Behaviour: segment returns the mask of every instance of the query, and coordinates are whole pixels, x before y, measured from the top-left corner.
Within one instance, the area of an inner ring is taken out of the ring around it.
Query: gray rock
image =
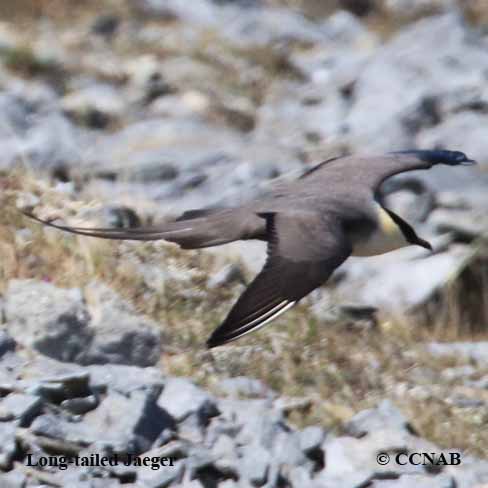
[[[211,99],[207,94],[209,90],[205,89],[213,83],[218,83],[219,71],[212,66],[196,58],[179,55],[175,55],[161,60],[153,56],[144,56],[136,59],[128,67],[128,71],[136,84],[146,86],[151,79],[163,76],[169,85],[181,87],[179,93],[169,94],[154,101],[151,105],[151,112],[160,116],[168,116],[177,119],[191,118],[208,113],[214,106]],[[191,80],[199,79],[198,87],[195,87]],[[187,89],[183,91],[183,87],[193,87],[193,89]]]
[[[439,208],[458,210],[466,210],[471,208],[476,210],[481,209],[488,209],[488,196],[485,191],[483,181],[479,181],[480,174],[478,173],[474,175],[470,173],[471,179],[470,181],[463,181],[464,184],[471,187],[469,193],[465,192],[461,193],[455,190],[440,191],[436,196],[437,204]]]
[[[464,366],[453,367],[444,369],[441,373],[442,378],[448,381],[462,381],[468,379],[476,374],[477,370],[474,366],[470,365],[462,365]]]
[[[466,386],[478,389],[488,389],[488,375],[486,375],[477,380],[464,380]]]
[[[241,283],[245,283],[243,272],[240,266],[233,264],[228,264],[221,269],[208,279],[207,284],[208,289],[216,289],[231,285],[237,282]]]
[[[115,450],[119,452],[128,452],[139,453],[148,450],[164,428],[174,429],[174,421],[169,414],[156,404],[157,391],[134,391],[128,398],[116,393],[112,393],[102,400],[98,408],[89,412],[84,416],[82,424],[94,434],[97,440],[102,440],[113,444]],[[129,417],[126,412],[131,412]]]
[[[276,398],[276,393],[265,385],[263,382],[257,379],[240,376],[239,377],[229,378],[225,378],[219,382],[216,388],[220,393],[233,398],[245,397],[252,398]]]
[[[427,351],[435,357],[462,357],[470,361],[483,365],[488,363],[488,342],[467,342],[445,343],[436,343],[434,342],[427,345]]]
[[[251,444],[244,446],[241,450],[242,457],[239,469],[241,477],[247,480],[254,485],[261,486],[266,482],[271,460],[270,453],[259,444]]]
[[[16,344],[15,340],[5,331],[4,330],[0,330],[0,358],[6,354],[7,352],[11,352],[15,350]],[[0,313],[1,315],[2,308],[0,303]]]
[[[460,394],[451,396],[445,399],[446,403],[454,406],[460,408],[466,408],[470,409],[483,407],[487,404],[484,400],[475,398],[471,398]]]
[[[8,129],[15,131],[13,132],[24,131],[28,126],[27,122],[28,116],[32,111],[32,108],[25,99],[14,93],[3,91],[0,96],[0,107],[3,119],[0,128],[0,136],[3,138],[7,138],[10,134]]]
[[[75,415],[79,415],[84,414],[89,411],[97,407],[99,403],[99,399],[93,395],[81,398],[72,398],[61,401],[61,407]]]
[[[412,474],[410,475],[404,475],[395,480],[375,480],[372,486],[375,488],[411,488],[413,485],[417,488],[456,488],[457,485],[453,477],[441,474],[439,475],[432,475]]]
[[[378,45],[379,39],[355,16],[348,12],[340,10],[334,13],[322,24],[322,28],[327,38],[327,42],[308,50],[297,50],[291,54],[290,59],[294,66],[316,86],[317,91],[327,86],[328,92],[334,88],[336,103],[343,102],[344,117],[350,105],[347,94],[351,89]],[[335,119],[331,122],[326,122],[324,113],[323,121],[331,128],[328,133],[337,131],[343,127],[343,122]],[[330,104],[330,98],[326,97],[325,102]]]
[[[372,409],[364,410],[355,415],[345,426],[346,432],[351,435],[358,438],[376,430],[383,429],[388,429],[408,432],[413,433],[413,428],[404,416],[392,402],[388,400],[382,400],[376,408]]]
[[[354,103],[346,122],[350,130],[351,140],[356,148],[367,146],[370,150],[382,151],[413,146],[412,126],[405,125],[403,118],[415,105],[419,105],[427,96],[442,92],[453,91],[466,86],[478,86],[487,62],[483,45],[476,39],[469,38],[466,28],[460,17],[453,13],[421,20],[405,29],[380,50],[366,67],[357,81],[354,91]],[[438,39],[447,39],[444,43],[438,45]],[[435,52],[426,46],[438,46]],[[370,116],[372,112],[378,114],[372,121]]]
[[[344,47],[361,46],[364,51],[370,43],[374,46],[377,40],[375,36],[358,17],[345,10],[338,10],[328,16],[322,25],[328,36],[333,42]]]
[[[416,140],[417,144],[422,147],[448,147],[452,149],[460,149],[469,152],[470,157],[477,160],[484,168],[488,167],[488,159],[487,155],[488,145],[483,128],[486,124],[488,120],[488,115],[485,113],[463,111],[448,118],[440,124],[425,130],[420,133]]]
[[[455,480],[455,488],[469,488],[477,486],[482,486],[488,482],[488,462],[484,460],[478,460],[471,458],[468,456],[462,456],[462,464],[457,466],[446,466],[444,472],[445,475],[451,475]]]
[[[219,488],[240,488],[242,484],[240,482],[239,484],[236,482],[230,479],[228,479],[218,484]]]
[[[407,465],[395,463],[395,454],[402,452],[435,452],[439,454],[443,451],[438,447],[418,437],[412,435],[405,431],[385,428],[373,431],[359,439],[348,437],[327,438],[322,447],[325,453],[325,468],[316,476],[316,480],[320,482],[322,486],[335,486],[343,482],[345,486],[356,487],[372,479],[381,479],[399,476],[403,474],[425,474],[424,466]],[[386,453],[390,455],[390,462],[386,465],[379,465],[377,457],[381,453]]]
[[[88,346],[92,338],[92,333],[88,327],[89,317],[79,289],[60,289],[48,283],[31,280],[11,280],[5,295],[5,313],[10,333],[21,344],[27,347],[32,347],[43,354],[62,361],[75,361]]]
[[[92,315],[96,317],[97,313],[101,315],[101,310],[104,306],[130,313],[134,313],[134,308],[130,302],[123,299],[120,295],[104,282],[93,280],[84,287],[84,295],[88,305],[92,310]]]
[[[80,370],[69,373],[55,375],[46,377],[40,381],[33,384],[27,389],[27,392],[40,396],[48,401],[56,403],[60,403],[64,400],[88,396],[91,392],[89,385],[89,375],[86,371]]]
[[[17,470],[13,470],[7,473],[0,473],[0,483],[2,487],[7,488],[26,488],[27,478],[25,474]]]
[[[242,145],[237,133],[201,122],[197,120],[168,120],[164,118],[142,121],[129,125],[121,130],[99,139],[96,145],[90,148],[87,154],[88,163],[91,167],[95,175],[100,172],[124,175],[126,171],[133,171],[133,168],[159,161],[170,163],[178,162],[178,167],[180,171],[191,169],[204,165],[206,161],[215,161],[217,146],[219,155],[236,155]],[[150,149],[161,147],[165,149]]]
[[[137,479],[137,487],[146,488],[165,488],[171,485],[176,486],[181,486],[180,484],[185,468],[185,461],[177,461],[174,466],[161,466],[158,470],[153,470],[149,467],[143,467],[138,470]]]
[[[434,97],[435,107],[440,116],[439,118],[443,120],[462,112],[472,112],[473,114],[480,113],[485,113],[488,105],[488,93],[485,87],[477,86],[462,86],[456,90],[445,92],[441,92]]]
[[[130,452],[136,454],[147,451],[163,429],[168,428],[173,429],[174,421],[168,414],[156,405],[156,391],[135,391],[128,397],[115,393],[111,393],[104,398],[96,409],[88,412],[81,418],[77,417],[67,418],[58,417],[52,414],[46,414],[36,417],[31,426],[31,430],[36,434],[77,444],[81,446],[98,445],[113,452],[122,453]],[[127,412],[132,412],[128,417]]]
[[[142,225],[140,218],[135,211],[128,207],[124,206],[108,206],[102,208],[99,217],[100,225],[104,227],[123,228],[137,227]]]
[[[98,317],[90,325],[95,331],[93,340],[86,352],[77,359],[81,364],[104,364],[109,363],[133,365],[144,367],[155,365],[161,356],[160,334],[155,323],[145,318],[106,307]]]
[[[232,16],[223,26],[221,33],[235,45],[248,48],[255,46],[268,46],[273,43],[283,42],[314,43],[321,41],[325,38],[324,33],[318,25],[311,22],[298,13],[284,8],[249,8],[244,15]]]
[[[406,173],[387,180],[380,186],[380,201],[387,207],[400,215],[409,222],[416,225],[420,224],[426,221],[436,205],[437,201],[437,196],[434,190],[424,180]]]
[[[202,418],[197,412],[193,412],[178,423],[178,437],[185,440],[189,441],[194,444],[200,444],[204,442],[205,436],[205,429],[208,419],[204,417]]]
[[[307,43],[319,42],[324,37],[320,27],[304,18],[300,13],[284,8],[259,6],[256,2],[229,2],[225,5],[218,6],[213,2],[205,0],[195,0],[191,6],[181,0],[146,0],[138,3],[137,8],[147,14],[161,16],[165,18],[176,18],[197,28],[214,29],[219,26],[219,34],[235,45],[241,47],[250,47],[282,41],[291,41]],[[246,3],[246,9],[240,8],[242,3]]]
[[[299,467],[295,467],[291,468],[287,477],[290,483],[292,488],[310,487],[314,486],[311,475],[310,476],[309,470],[302,466],[297,466]]]
[[[21,393],[11,393],[1,400],[1,408],[3,409],[11,415],[13,419],[18,420],[20,426],[24,427],[30,424],[34,417],[40,413],[43,402],[40,397]]]
[[[61,101],[61,106],[65,112],[79,122],[84,124],[89,127],[97,129],[106,127],[109,123],[115,121],[121,117],[126,107],[126,103],[122,94],[111,85],[97,83],[66,94]]]
[[[228,418],[224,415],[219,415],[211,419],[206,432],[206,444],[213,446],[216,443],[218,443],[219,439],[227,436],[233,439],[237,436],[242,426],[234,419]]]
[[[431,215],[429,221],[439,233],[443,233],[450,232],[456,240],[463,242],[470,242],[479,237],[488,234],[488,217],[486,213],[483,209],[477,210],[469,210],[437,209]]]
[[[343,127],[343,122],[347,114],[348,105],[337,90],[332,90],[324,93],[324,82],[308,85],[304,88],[302,84],[280,81],[280,80],[271,85],[263,104],[258,108],[255,136],[259,140],[274,140],[275,144],[293,153],[289,156],[289,161],[293,161],[303,148],[309,146],[313,143],[319,146],[326,141],[332,145],[342,139]],[[296,165],[294,169],[301,166]]]
[[[236,445],[231,437],[223,433],[212,446],[212,454],[215,460],[214,465],[217,470],[225,476],[232,477],[237,479],[242,468],[241,460],[238,457],[236,449]]]
[[[353,299],[355,303],[403,314],[414,311],[419,311],[429,303],[436,293],[441,292],[448,282],[468,266],[473,256],[468,246],[456,246],[447,251],[427,256],[421,260],[415,253],[423,254],[423,250],[413,248],[405,249],[373,258],[369,260],[352,259],[344,266],[342,271],[346,273],[347,279],[338,284],[336,290],[348,300]]]
[[[205,478],[205,471],[212,469],[215,461],[214,457],[205,446],[196,446],[192,447],[189,453],[189,457],[186,461],[188,477],[191,479],[198,477],[201,478]]]
[[[17,454],[18,453],[18,449],[15,432],[15,426],[11,423],[6,423],[2,422],[0,425],[0,469],[5,470],[10,469],[12,461]]]
[[[168,203],[171,209],[171,216],[175,216],[187,209],[220,205],[236,201],[236,191],[252,188],[254,180],[261,180],[262,168],[277,165],[272,158],[262,152],[256,157],[254,147],[243,150],[243,141],[237,132],[202,122],[193,118],[158,118],[131,125],[120,131],[99,139],[99,143],[88,148],[86,171],[94,176],[117,178],[126,181],[136,168],[152,165],[156,161],[178,166],[178,176],[175,180],[157,181],[143,184],[139,182],[121,183],[93,181],[89,187],[91,192],[108,192],[112,195],[121,194],[133,199],[136,194],[147,200],[158,200],[161,204]],[[244,153],[248,159],[252,170],[244,182],[236,166]],[[273,151],[279,155],[276,161],[288,161],[280,151]],[[160,218],[168,218],[168,214],[160,213]],[[151,134],[150,141],[147,134]]]
[[[165,380],[160,370],[150,367],[142,368],[134,366],[118,365],[106,364],[108,365],[90,365],[85,368],[89,374],[91,387],[95,390],[104,391],[108,390],[119,393],[125,396],[129,396],[133,391],[147,389],[162,388]]]
[[[205,0],[196,0],[191,7],[181,0],[144,0],[133,5],[138,11],[152,17],[157,17],[165,19],[179,19],[183,22],[199,25],[205,25],[210,26],[215,24],[218,19],[216,17],[218,10],[214,4]]]
[[[143,366],[153,366],[159,360],[161,352],[160,345],[160,332],[157,324],[132,312],[132,307],[124,301],[112,290],[106,285],[95,283],[91,283],[85,292],[88,298],[96,296],[96,300],[89,302],[88,307],[92,317],[89,329],[93,331],[93,338],[86,350],[76,360],[83,364],[103,364],[110,363]]]
[[[91,27],[91,30],[94,34],[102,36],[107,38],[111,38],[116,32],[119,26],[121,19],[117,15],[113,14],[102,14],[96,18],[94,22]]]
[[[157,452],[160,457],[174,457],[178,459],[183,458],[187,458],[190,454],[192,446],[188,441],[180,439],[172,440],[165,445],[157,448],[153,449],[154,452]]]
[[[90,136],[77,130],[67,118],[59,113],[53,112],[51,113],[42,113],[29,118],[32,123],[21,140],[17,147],[17,157],[28,162],[30,167],[40,170],[53,170],[62,167],[75,167],[82,162],[83,149],[90,146],[91,140]]]
[[[310,454],[319,449],[325,438],[326,433],[322,427],[318,426],[308,426],[299,433],[299,445],[301,450],[306,454]]]
[[[291,433],[282,431],[278,434],[273,445],[272,452],[273,462],[281,466],[300,466],[304,465],[311,468],[312,467],[312,463],[307,457],[301,449],[300,442],[300,437],[298,433],[294,432]]]
[[[338,3],[340,7],[346,9],[350,11],[359,17],[364,17],[375,12],[379,8],[375,1],[369,0],[339,0]]]
[[[256,441],[261,444],[267,449],[271,449],[273,444],[280,432],[287,432],[288,428],[285,426],[283,413],[279,410],[271,408],[272,403],[270,399],[264,400],[259,399],[249,400],[239,400],[223,399],[218,402],[218,407],[221,412],[221,417],[241,427],[236,437],[236,442],[243,445]]]
[[[196,386],[188,380],[181,378],[170,378],[166,383],[164,389],[157,402],[159,406],[165,410],[178,422],[183,420],[192,414],[197,414],[202,420],[202,422],[206,422],[212,417],[218,414],[218,410],[216,402],[214,398],[202,389]]]
[[[183,483],[181,486],[181,488],[205,488],[203,484],[198,480],[195,479],[195,480],[183,482]],[[219,483],[219,488],[224,485],[220,484]]]
[[[377,315],[378,311],[378,307],[363,304],[349,303],[338,304],[332,295],[327,294],[323,294],[313,304],[310,309],[313,316],[320,322],[329,326],[347,329],[367,330],[375,328],[378,323]]]
[[[87,446],[99,439],[99,432],[91,431],[85,424],[78,422],[71,422],[63,418],[59,418],[53,414],[44,414],[35,418],[30,427],[30,431],[35,434],[80,445],[81,446]]]
[[[151,183],[157,181],[167,181],[176,179],[179,175],[179,169],[173,162],[162,162],[156,161],[154,162],[149,162],[133,169],[129,176],[131,181],[139,181],[145,183]]]
[[[11,135],[14,134],[18,137],[24,136],[27,130],[29,125],[27,121],[32,114],[33,108],[20,95],[9,92],[2,92],[0,95],[0,111],[2,115],[0,126],[0,139],[3,148],[2,153],[2,159],[0,165],[0,169],[5,170],[11,168],[20,156],[19,147],[18,149],[19,141]]]
[[[394,18],[398,18],[404,20],[414,20],[427,15],[439,14],[440,13],[452,10],[456,5],[454,0],[385,0],[383,7],[386,13]]]
[[[365,458],[358,464],[356,457],[357,453],[353,446],[353,442],[346,438],[336,438],[325,443],[324,447],[326,458],[326,467],[315,479],[323,483],[323,486],[335,486],[335,482],[341,482],[344,486],[353,487],[357,487],[371,479],[375,469],[368,465]],[[364,455],[366,458],[370,454],[365,452]],[[346,452],[350,446],[349,454]]]

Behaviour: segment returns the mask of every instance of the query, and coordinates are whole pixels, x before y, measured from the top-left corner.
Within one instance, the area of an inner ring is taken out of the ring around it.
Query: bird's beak
[[[468,166],[474,165],[478,164],[477,161],[469,159],[466,160],[460,163],[461,165]]]

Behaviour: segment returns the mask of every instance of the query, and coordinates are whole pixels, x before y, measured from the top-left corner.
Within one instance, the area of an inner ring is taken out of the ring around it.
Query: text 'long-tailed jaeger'
[[[419,237],[411,226],[396,214],[382,205],[378,197],[379,186],[387,178],[406,171],[428,169],[437,164],[453,166],[475,164],[459,151],[437,150],[407,150],[375,157],[347,156],[328,160],[314,167],[297,180],[239,207],[190,210],[174,221],[155,226],[130,228],[85,228],[57,225],[26,214],[46,225],[77,234],[102,238],[146,241],[164,239],[178,244],[185,249],[209,247],[243,239],[260,239],[268,242],[267,260],[262,270],[238,299],[225,320],[212,334],[206,343],[210,347],[225,344],[265,325],[295,305],[299,300],[327,281],[333,271],[351,255],[362,256],[380,254],[405,245],[414,244],[430,249],[430,244]]]

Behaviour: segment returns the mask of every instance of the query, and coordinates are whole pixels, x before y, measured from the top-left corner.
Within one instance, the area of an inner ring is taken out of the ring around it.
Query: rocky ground
[[[305,0],[153,0],[88,2],[23,0],[8,8],[0,4],[0,236],[0,452],[1,486],[88,486],[289,487],[481,487],[488,483],[488,343],[488,136],[488,9],[484,1],[390,0],[333,1]],[[294,178],[324,158],[349,152],[371,153],[415,147],[460,149],[480,162],[477,168],[442,168],[397,179],[383,186],[384,199],[434,244],[435,252],[411,248],[369,260],[351,259],[334,276],[329,286],[312,294],[276,324],[233,344],[208,353],[202,345],[264,260],[264,248],[258,244],[236,244],[210,251],[182,251],[168,243],[113,243],[64,235],[21,218],[17,207],[76,225],[131,226],[175,216],[185,209],[234,203],[265,191],[280,178]],[[28,466],[28,458],[98,454],[175,456],[175,466],[98,468]],[[376,455],[418,452],[462,453],[461,466],[378,465]]]

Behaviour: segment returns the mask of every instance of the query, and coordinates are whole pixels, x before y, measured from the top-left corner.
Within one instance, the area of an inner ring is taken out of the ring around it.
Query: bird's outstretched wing
[[[331,189],[338,185],[352,194],[360,188],[369,188],[375,192],[385,180],[395,175],[405,172],[416,170],[426,170],[437,164],[443,164],[452,166],[476,164],[474,160],[469,159],[465,154],[457,151],[441,150],[405,150],[391,152],[383,155],[371,156],[350,155],[331,159],[317,165],[303,175],[301,179],[309,184],[315,183],[319,188],[327,188]]]
[[[268,240],[268,258],[262,270],[240,297],[223,323],[213,333],[207,342],[208,347],[218,346],[234,340],[265,325],[292,307],[302,298],[316,288],[325,283],[334,270],[351,254],[352,248],[339,226],[331,218],[313,213],[308,213],[288,215],[283,213],[265,213],[259,215],[266,219],[266,228]]]

